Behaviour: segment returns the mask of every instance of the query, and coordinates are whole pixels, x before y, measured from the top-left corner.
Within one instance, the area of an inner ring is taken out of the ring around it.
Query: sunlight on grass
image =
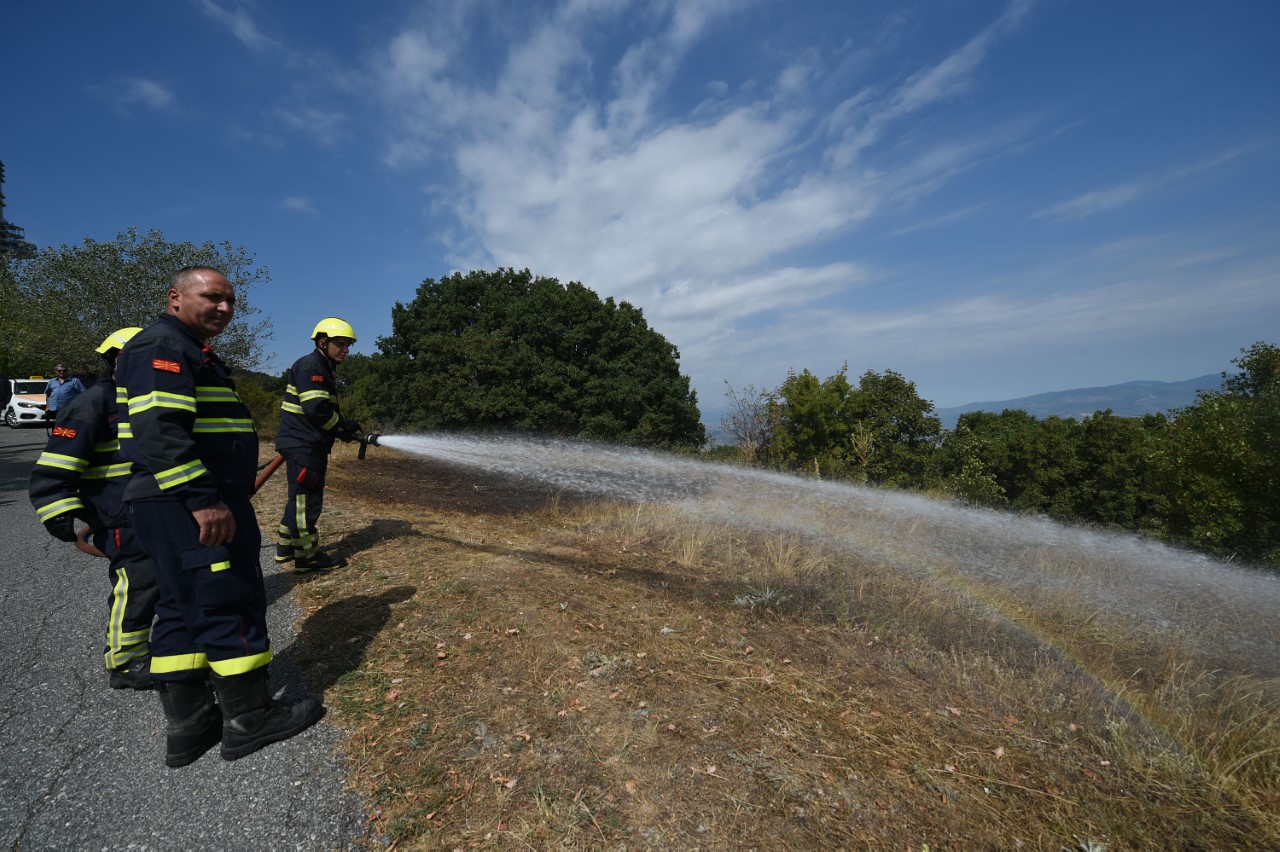
[[[379,837],[402,848],[724,848],[750,841],[762,848],[1067,848],[1280,847],[1280,683],[1274,675],[1275,621],[1260,622],[1272,587],[1232,573],[1220,584],[1177,565],[1145,562],[1150,554],[1127,541],[1047,527],[1030,537],[991,514],[957,516],[893,496],[858,502],[817,489],[813,500],[743,488],[732,497],[711,489],[674,505],[565,501],[555,495],[515,516],[378,507],[375,523],[396,533],[353,555],[352,567],[301,587],[315,630],[303,625],[304,664],[324,679],[329,702],[348,735],[347,756]],[[342,518],[355,531],[369,507]]]

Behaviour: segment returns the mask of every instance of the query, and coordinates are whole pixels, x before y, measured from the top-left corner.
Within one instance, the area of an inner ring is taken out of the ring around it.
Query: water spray
[[[950,573],[1034,602],[1046,594],[1060,594],[1157,631],[1184,630],[1208,659],[1242,661],[1253,673],[1280,678],[1280,634],[1273,616],[1280,607],[1280,575],[1236,566],[1138,536],[943,502],[912,493],[806,478],[777,472],[573,440],[429,433],[380,436],[379,446],[544,486],[550,491],[597,495],[608,499],[666,507],[694,521],[750,528],[773,535],[810,538],[860,559],[878,559],[903,571],[944,577]]]

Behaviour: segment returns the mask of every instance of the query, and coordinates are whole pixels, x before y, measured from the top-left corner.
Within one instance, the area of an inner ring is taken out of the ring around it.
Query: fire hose
[[[283,463],[285,460],[282,454],[277,453],[272,459],[258,468],[259,472],[255,480],[251,494],[256,494]],[[75,546],[84,553],[96,557],[106,558],[106,555],[88,540],[92,532],[91,527],[86,526],[77,531]],[[355,438],[360,444],[357,459],[364,460],[369,445],[378,445],[379,434],[375,433],[360,435]]]
[[[266,482],[285,461],[283,454],[277,453],[271,460],[259,467],[259,473],[256,479],[251,494],[256,494]],[[368,446],[372,445],[376,446],[381,435],[375,433],[357,435],[354,439],[360,443],[357,458],[361,460],[365,459]]]

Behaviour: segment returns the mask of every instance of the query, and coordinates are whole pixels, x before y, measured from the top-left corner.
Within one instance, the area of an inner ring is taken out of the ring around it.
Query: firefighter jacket
[[[318,348],[294,363],[290,371],[284,399],[281,408],[281,417],[275,445],[278,450],[306,448],[325,455],[331,451],[341,418],[334,377],[334,363]]]
[[[120,353],[116,368],[117,397],[120,414],[119,438],[124,456],[133,463],[134,474],[124,494],[127,501],[167,498],[179,500],[190,512],[216,504],[224,494],[252,495],[257,463],[258,440],[251,414],[236,392],[227,367],[211,349],[196,337],[176,318],[167,314],[134,336]]]
[[[117,432],[116,388],[114,382],[104,378],[87,391],[76,396],[62,409],[45,448],[32,469],[29,480],[29,497],[42,523],[69,512],[81,512],[96,517],[100,525],[112,528],[128,525],[123,503],[123,497],[131,466],[121,453]]]

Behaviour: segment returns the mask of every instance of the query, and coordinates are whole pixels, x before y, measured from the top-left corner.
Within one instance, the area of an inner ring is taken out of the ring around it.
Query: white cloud
[[[242,7],[238,6],[233,10],[226,8],[211,0],[201,0],[200,5],[206,15],[224,26],[244,45],[255,50],[261,50],[272,46],[275,42],[261,32],[247,11]]]
[[[334,146],[344,138],[347,119],[344,114],[312,107],[277,108],[271,114],[278,122],[290,130],[302,133],[311,141],[326,147]]]
[[[904,308],[878,308],[852,300],[820,307],[783,306],[752,327],[751,334],[681,334],[674,339],[681,349],[683,370],[697,377],[702,406],[714,408],[726,379],[734,388],[751,384],[777,386],[789,368],[830,375],[847,361],[854,376],[868,369],[893,369],[919,384],[923,394],[946,407],[976,400],[964,383],[1006,385],[1022,372],[1042,373],[1046,357],[1081,365],[1090,385],[1158,376],[1172,364],[1171,380],[1205,373],[1202,342],[1221,330],[1249,324],[1249,318],[1280,316],[1280,257],[1271,249],[1258,257],[1259,245],[1246,244],[1226,256],[1199,246],[1194,236],[1172,235],[1108,244],[1046,267],[1033,287],[1014,291],[997,282],[980,282],[975,296],[959,299],[942,298]],[[1183,337],[1185,353],[1148,343],[1171,335]],[[964,364],[971,375],[955,378],[952,364]],[[1208,253],[1219,263],[1212,270],[1200,265]],[[1054,389],[1036,385],[1032,374],[1028,393]],[[1067,283],[1082,280],[1086,286],[1073,290]],[[868,275],[867,286],[886,284]],[[1216,245],[1216,235],[1203,240],[1205,246]]]
[[[1139,180],[1100,190],[1089,191],[1034,214],[1034,218],[1049,218],[1070,219],[1081,218],[1127,204],[1140,197],[1158,182],[1147,180]]]
[[[139,77],[124,77],[97,84],[90,87],[91,91],[112,105],[115,110],[123,114],[127,114],[137,107],[161,110],[167,109],[174,104],[174,96],[166,86],[153,80]]]
[[[1035,213],[1033,218],[1066,219],[1078,219],[1126,205],[1138,200],[1156,190],[1188,180],[1204,172],[1232,162],[1248,150],[1250,146],[1239,146],[1207,159],[1171,169],[1160,175],[1137,179],[1108,188],[1089,191]]]
[[[319,213],[309,198],[302,196],[287,197],[281,202],[281,206],[287,210],[315,215]]]

